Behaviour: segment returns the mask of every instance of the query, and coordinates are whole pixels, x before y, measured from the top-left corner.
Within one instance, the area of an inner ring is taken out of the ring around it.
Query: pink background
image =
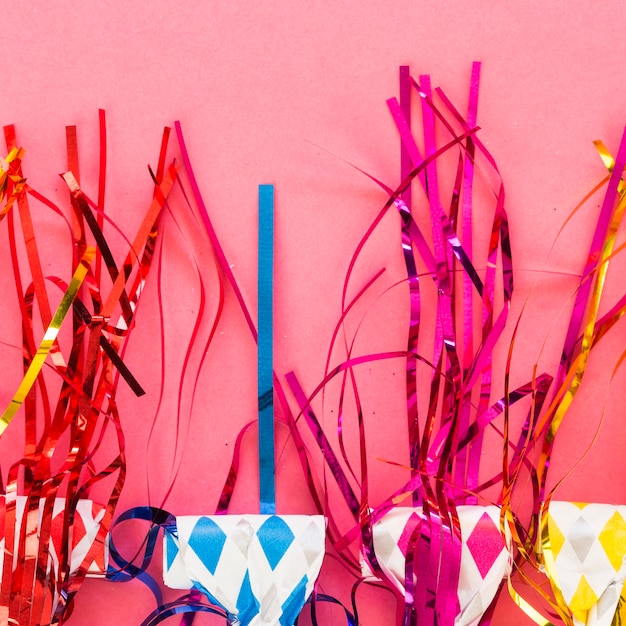
[[[517,274],[513,319],[528,299],[514,358],[514,383],[527,381],[532,363],[553,372],[569,311],[568,301],[584,263],[596,214],[592,203],[569,223],[549,257],[557,232],[579,199],[606,174],[591,142],[599,137],[614,151],[625,122],[623,3],[514,1],[505,3],[424,1],[244,2],[58,2],[13,6],[4,16],[4,67],[0,97],[1,123],[15,123],[19,141],[27,150],[25,169],[33,186],[52,195],[60,185],[53,173],[65,170],[64,126],[77,124],[84,188],[94,196],[97,177],[97,109],[107,109],[109,152],[107,210],[128,235],[134,232],[151,190],[146,164],[156,164],[162,127],[180,119],[211,217],[247,301],[253,309],[256,301],[256,196],[258,183],[271,182],[277,187],[276,368],[281,374],[294,369],[308,392],[321,380],[332,330],[339,316],[342,282],[353,249],[386,198],[371,182],[337,157],[355,164],[393,186],[399,181],[399,141],[384,100],[397,94],[397,66],[409,63],[414,74],[426,73],[464,108],[472,60],[484,63],[478,117],[482,139],[496,158],[505,183]],[[165,507],[177,514],[213,512],[226,475],[235,436],[256,413],[254,345],[229,292],[224,320],[200,376],[201,384],[191,416],[186,395],[177,447],[175,430],[176,402],[183,352],[198,305],[198,288],[185,239],[172,228],[166,241],[164,287],[166,335],[165,404],[155,418],[160,362],[155,284],[147,291],[126,361],[150,393],[138,400],[120,386],[120,408],[128,439],[129,475],[119,511],[135,505],[160,504],[168,488],[173,487]],[[562,478],[588,446],[607,406],[599,436],[589,454],[557,491],[558,499],[626,503],[623,451],[626,441],[621,419],[623,371],[609,381],[623,346],[624,329],[620,326],[592,358],[586,384],[562,428],[555,450],[552,479]],[[407,461],[400,364],[363,374],[373,502],[378,504],[406,474],[375,459]],[[141,584],[116,585],[90,580],[79,593],[70,625],[139,624],[152,608],[150,594]],[[358,340],[362,351],[403,348],[406,331],[405,293],[395,290],[368,313]],[[386,221],[357,267],[355,289],[384,264],[392,281],[403,276],[396,216]],[[311,511],[303,479],[294,470],[293,451],[287,443],[279,467],[279,511],[286,513]],[[394,623],[392,596],[365,588],[361,593],[363,626]],[[256,509],[254,441],[250,438],[232,512]],[[350,581],[335,570],[326,576],[323,590],[347,600]],[[214,272],[210,252],[186,231],[203,266],[210,299]],[[510,600],[502,599],[494,624],[510,623]],[[1,401],[8,401],[15,388],[13,379],[0,385]],[[498,467],[499,450],[485,451],[485,466]],[[622,293],[614,270],[609,293]],[[13,312],[2,311],[10,337]],[[325,625],[342,623],[338,615],[329,615]],[[527,623],[517,611],[513,623]],[[175,482],[172,470],[183,459]]]

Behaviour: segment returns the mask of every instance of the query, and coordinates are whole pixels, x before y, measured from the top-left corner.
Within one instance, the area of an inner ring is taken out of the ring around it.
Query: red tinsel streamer
[[[2,433],[14,417],[24,420],[24,447],[21,458],[5,466],[6,482],[2,501],[4,549],[0,595],[0,620],[5,623],[29,626],[62,623],[70,614],[72,601],[94,561],[103,570],[104,545],[125,476],[124,442],[115,398],[120,374],[137,393],[144,393],[122,360],[142,288],[153,259],[150,250],[156,235],[158,217],[177,175],[172,166],[155,186],[154,198],[119,270],[104,234],[104,210],[106,159],[105,116],[100,112],[100,156],[97,204],[90,201],[80,187],[75,127],[66,129],[69,171],[63,175],[70,191],[70,222],[62,209],[28,184],[21,169],[24,150],[18,148],[13,126],[4,127],[8,156],[2,162],[0,181],[0,216],[6,218],[14,279],[22,321],[24,365],[24,380],[2,418]],[[72,279],[67,285],[61,278],[44,275],[38,239],[42,234],[37,222],[41,211],[59,215],[67,226]],[[77,506],[95,491],[103,500],[96,537],[77,564],[76,544],[79,540]],[[73,330],[70,350],[64,352],[56,338],[65,317],[72,319]],[[56,288],[66,293],[54,316],[51,304]],[[113,285],[109,290],[101,279],[99,267],[103,261]],[[54,506],[60,496],[66,504],[52,523]],[[18,526],[17,498],[24,498],[24,509]],[[28,269],[25,269],[19,243],[20,230]],[[89,243],[83,221],[87,221],[95,246]],[[18,208],[20,229],[15,225],[14,208]],[[118,323],[111,320],[120,310],[123,318]],[[46,333],[38,349],[40,326]],[[50,561],[52,546],[58,562]],[[32,318],[37,310],[40,320]],[[32,211],[29,198],[35,203]]]

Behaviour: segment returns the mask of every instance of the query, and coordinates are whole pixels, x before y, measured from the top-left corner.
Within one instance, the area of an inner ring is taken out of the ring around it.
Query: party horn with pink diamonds
[[[459,610],[454,626],[476,626],[493,600],[504,578],[510,570],[509,554],[499,527],[500,509],[496,506],[462,505],[457,508],[462,539],[462,547],[457,595]],[[378,564],[387,578],[404,597],[406,591],[406,565],[412,537],[420,532],[420,525],[426,524],[422,507],[395,507],[373,525],[373,540]]]

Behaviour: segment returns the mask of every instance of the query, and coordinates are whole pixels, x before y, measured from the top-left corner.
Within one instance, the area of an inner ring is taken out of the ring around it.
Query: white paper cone
[[[626,506],[617,506],[605,504],[589,504],[553,501],[549,505],[548,529],[551,555],[547,555],[546,565],[553,586],[559,590],[572,613],[576,626],[611,626],[626,576]]]
[[[230,615],[244,626],[292,625],[313,588],[323,562],[325,543],[325,521],[324,516],[224,515],[220,516],[181,516],[176,519],[176,528],[165,531],[164,549],[164,581],[167,586],[177,589],[199,588],[214,602],[223,607]]]
[[[70,575],[75,574],[87,554],[91,548],[98,532],[105,509],[89,500],[80,500],[77,504],[73,527],[73,540],[75,544],[70,555]],[[54,503],[48,558],[46,569],[47,574],[53,573],[57,580],[59,575],[59,564],[58,555],[61,548],[63,525],[63,513],[66,506],[65,498],[57,498]],[[105,576],[108,557],[108,547],[105,541],[102,551],[89,565],[87,576],[94,577],[101,577]],[[16,524],[15,529],[14,554],[18,553],[19,537],[19,530],[23,516],[27,499],[25,496],[16,496]],[[0,573],[4,567],[5,537],[0,538]],[[41,499],[39,509],[39,523],[41,524],[44,503]],[[52,614],[58,603],[58,597],[54,597],[52,608]],[[0,496],[0,506],[5,510],[4,496]],[[14,572],[18,565],[18,560],[14,560],[13,568]],[[38,543],[38,537],[34,536],[32,540]],[[4,522],[0,527],[4,533]],[[35,551],[39,546],[34,545]]]
[[[478,506],[464,505],[457,508],[460,523],[462,539],[462,549],[459,580],[457,592],[461,611],[454,622],[459,626],[476,626],[493,600],[501,582],[509,570],[509,555],[499,528],[500,509],[495,506]],[[374,548],[379,565],[385,574],[403,595],[404,595],[406,554],[406,543],[421,518],[422,508],[397,507],[388,512],[382,519],[375,523],[373,528]]]
[[[105,512],[104,508],[94,503],[90,500],[78,500],[74,521],[74,541],[78,540],[71,553],[70,568],[70,573],[75,573],[89,551],[98,533],[101,521]],[[57,498],[54,503],[49,555],[48,572],[52,567],[57,575],[59,565],[57,556],[62,536],[61,515],[67,506],[64,498]],[[105,541],[102,553],[98,555],[89,566],[87,576],[94,577],[103,577],[106,573],[106,566],[108,559],[108,547]],[[17,553],[19,538],[19,530],[27,498],[23,496],[16,496],[16,526],[14,552]],[[5,537],[0,538],[0,572],[2,569],[4,558]],[[41,523],[44,501],[41,499],[39,521]],[[0,496],[0,506],[4,507],[4,496]],[[13,563],[15,568],[18,563]],[[0,530],[4,531],[3,526]]]

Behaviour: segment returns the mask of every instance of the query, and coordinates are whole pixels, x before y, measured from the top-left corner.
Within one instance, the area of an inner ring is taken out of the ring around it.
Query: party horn
[[[622,610],[626,599],[623,595],[626,572],[626,505],[616,506],[607,504],[552,501],[542,516],[542,551],[545,568],[556,597],[564,601],[571,612],[575,626],[611,626],[619,606]]]
[[[500,509],[496,506],[461,505],[457,507],[462,539],[462,548],[457,593],[460,611],[455,620],[455,626],[476,626],[492,602],[502,581],[510,570],[509,554],[499,527]],[[373,525],[373,540],[377,562],[384,574],[404,597],[405,593],[407,551],[410,539],[424,520],[421,507],[397,507],[392,509]]]
[[[312,591],[323,561],[325,548],[325,520],[324,516],[276,515],[275,492],[272,327],[274,189],[272,185],[260,185],[259,192],[258,348],[258,370],[260,515],[181,516],[176,518],[175,526],[166,527],[164,537],[164,584],[175,589],[199,589],[211,601],[227,611],[231,623],[255,626],[292,626]]]

